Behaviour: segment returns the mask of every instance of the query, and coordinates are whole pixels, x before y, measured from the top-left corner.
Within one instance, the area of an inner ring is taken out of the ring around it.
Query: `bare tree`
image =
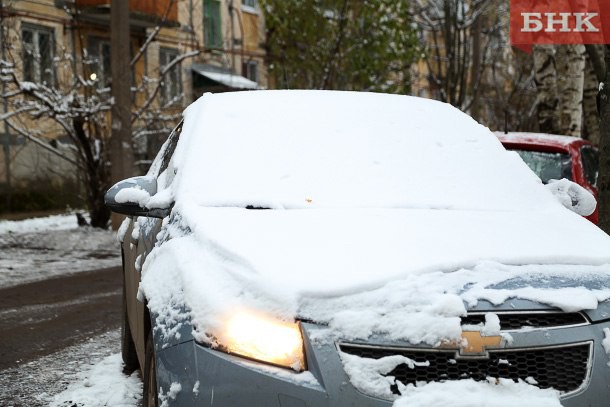
[[[422,42],[425,48],[425,58],[429,87],[438,94],[438,98],[468,112],[474,105],[474,113],[478,111],[476,107],[481,83],[484,79],[485,74],[492,64],[493,49],[501,39],[502,14],[497,0],[416,0],[412,6],[414,19],[422,33]]]
[[[559,102],[557,82],[556,53],[556,49],[554,45],[535,45],[533,53],[537,95],[536,103],[538,119],[539,131],[547,133],[559,133]]]
[[[27,139],[73,163],[83,175],[86,192],[86,200],[91,217],[91,226],[107,227],[110,213],[103,203],[103,196],[110,183],[110,161],[108,145],[111,132],[110,117],[113,101],[108,88],[103,86],[91,73],[91,67],[98,63],[87,51],[86,44],[80,33],[75,36],[75,53],[64,49],[57,49],[52,61],[52,67],[44,71],[37,71],[36,77],[25,78],[23,62],[39,64],[43,55],[22,45],[28,43],[29,38],[23,38],[23,32],[16,29],[14,19],[4,17],[2,30],[10,38],[1,44],[5,49],[5,58],[0,61],[0,79],[5,85],[5,91],[1,96],[10,108],[0,117],[14,133]],[[175,125],[177,117],[170,108],[181,98],[160,101],[159,92],[167,75],[185,59],[199,54],[196,47],[194,51],[181,53],[164,65],[159,66],[157,78],[142,77],[132,86],[133,98],[131,120],[137,141]],[[69,155],[52,147],[44,136],[50,132],[67,136],[74,146],[74,156]],[[135,65],[159,32],[158,27],[151,32],[132,61]],[[78,19],[76,12],[72,18]]]

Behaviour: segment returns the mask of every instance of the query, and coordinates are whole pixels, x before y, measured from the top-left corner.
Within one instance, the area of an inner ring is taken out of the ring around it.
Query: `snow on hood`
[[[328,324],[328,337],[365,338],[377,332],[414,343],[438,344],[442,338],[458,339],[461,332],[459,317],[466,312],[464,303],[473,304],[481,298],[497,303],[512,297],[525,298],[571,310],[591,308],[610,297],[610,290],[573,287],[506,290],[491,287],[505,281],[537,273],[562,276],[610,274],[610,238],[595,226],[562,206],[515,154],[507,153],[493,134],[466,115],[446,104],[412,97],[348,92],[295,91],[259,91],[203,96],[186,110],[183,132],[167,171],[159,177],[158,192],[175,198],[171,221],[165,223],[158,244],[143,264],[141,291],[167,336],[175,332],[176,321],[187,318],[195,325],[197,339],[208,342],[227,314],[243,306],[290,320],[300,316]],[[247,210],[246,206],[273,208],[269,210]]]
[[[582,264],[597,265],[610,262],[610,247],[607,235],[584,219],[561,208],[555,211],[507,212],[413,209],[378,209],[250,210],[238,208],[199,208],[188,209],[184,220],[191,226],[191,230],[207,245],[213,244],[251,273],[259,275],[299,294],[323,296],[349,293],[378,286],[388,281],[416,273],[435,271],[451,271],[463,267],[471,267],[482,261],[494,261],[506,264]]]

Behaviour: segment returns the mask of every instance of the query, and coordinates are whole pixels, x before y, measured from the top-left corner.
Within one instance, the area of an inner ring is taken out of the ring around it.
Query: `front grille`
[[[433,382],[465,379],[484,380],[488,377],[526,380],[534,385],[531,379],[535,380],[538,388],[553,388],[567,393],[574,391],[581,387],[587,378],[591,344],[587,342],[557,347],[499,350],[489,350],[489,358],[478,359],[456,358],[456,351],[389,348],[350,344],[340,344],[340,351],[365,358],[377,359],[393,355],[401,355],[418,362],[429,362],[429,366],[416,366],[412,369],[405,365],[400,365],[386,375],[394,377],[405,385],[420,382]]]
[[[572,313],[560,312],[520,312],[518,313],[497,313],[502,330],[515,330],[525,328],[545,328],[567,326],[584,324],[588,322],[584,315],[576,312]],[[485,314],[469,314],[462,318],[462,325],[475,325],[485,323]]]

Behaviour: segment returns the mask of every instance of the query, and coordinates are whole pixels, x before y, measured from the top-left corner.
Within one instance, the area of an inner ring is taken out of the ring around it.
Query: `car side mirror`
[[[597,205],[597,201],[593,195],[583,187],[576,183],[564,178],[560,180],[552,180],[547,184],[545,186],[555,197],[562,205],[574,212],[582,216],[589,216],[594,212]]]
[[[147,176],[140,176],[126,179],[117,183],[107,191],[104,198],[105,204],[111,211],[130,216],[143,216],[161,218],[165,217],[170,213],[170,208],[165,208],[149,207],[150,198],[157,193],[157,185],[156,178]]]

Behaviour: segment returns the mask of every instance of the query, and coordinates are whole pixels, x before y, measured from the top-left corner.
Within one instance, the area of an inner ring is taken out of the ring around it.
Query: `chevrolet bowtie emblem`
[[[460,353],[463,355],[477,355],[486,354],[486,349],[491,348],[498,348],[502,343],[502,336],[483,336],[480,331],[462,331],[462,337],[464,342],[460,349]]]
[[[503,344],[502,336],[498,335],[492,336],[485,336],[479,331],[462,331],[462,340],[456,343],[456,341],[446,342],[441,345],[442,348],[459,348],[458,355],[466,357],[483,357],[488,356],[487,350],[501,348]]]

